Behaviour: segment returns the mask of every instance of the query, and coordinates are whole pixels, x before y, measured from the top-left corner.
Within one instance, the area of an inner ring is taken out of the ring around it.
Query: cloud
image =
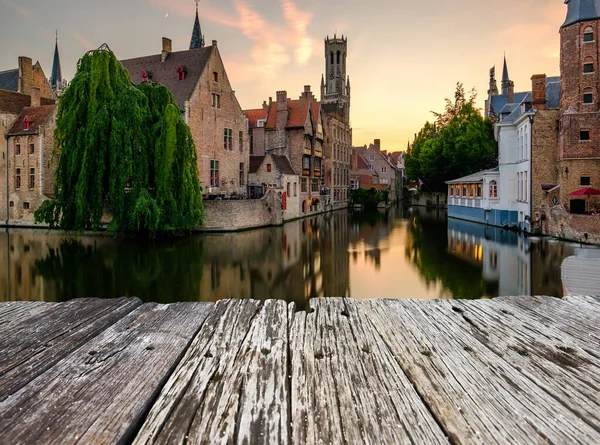
[[[312,39],[308,36],[307,29],[313,16],[309,13],[303,12],[298,10],[295,4],[292,0],[281,0],[284,16],[285,19],[294,32],[295,42],[297,46],[295,51],[296,61],[301,65],[306,64],[312,56],[314,44]]]
[[[1,2],[16,11],[24,17],[28,19],[32,18],[32,13],[30,10],[23,6],[10,0],[0,0]]]

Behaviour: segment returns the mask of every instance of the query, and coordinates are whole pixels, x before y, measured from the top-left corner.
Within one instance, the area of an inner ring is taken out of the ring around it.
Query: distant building
[[[509,76],[506,58],[504,56],[503,71],[501,85],[501,91],[498,90],[495,74],[495,67],[490,69],[490,74],[488,96],[484,106],[485,112],[484,114],[486,118],[490,118],[497,119],[502,110],[506,104],[521,103],[527,94],[527,92],[514,92],[514,83]]]
[[[201,33],[197,10],[189,50],[173,52],[171,39],[163,38],[161,53],[154,55],[120,61],[128,71],[133,83],[154,82],[165,85],[172,93],[185,121],[189,125],[197,150],[197,158],[200,181],[205,197],[216,196],[246,196],[246,179],[249,162],[248,127],[246,117],[237,99],[229,81],[224,64],[217,46],[217,41],[213,40],[211,46],[204,46],[204,37]]]
[[[389,200],[394,203],[397,199],[396,192],[396,176],[397,174],[396,167],[388,157],[387,152],[381,151],[381,143],[380,139],[375,139],[373,144],[368,146],[352,148],[368,163],[369,169],[373,171],[373,186],[380,190],[389,190]],[[370,188],[361,184],[360,187]]]

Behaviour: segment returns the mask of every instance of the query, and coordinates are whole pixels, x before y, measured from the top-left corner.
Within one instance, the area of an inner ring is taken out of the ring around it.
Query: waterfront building
[[[251,156],[248,178],[249,197],[253,198],[257,198],[262,196],[266,190],[273,189],[278,192],[281,197],[283,218],[285,220],[296,218],[300,216],[299,183],[299,175],[295,172],[287,156],[268,153],[264,156]]]
[[[350,123],[350,107],[351,91],[350,80],[347,74],[347,38],[334,36],[331,40],[328,35],[324,42],[325,56],[325,72],[321,80],[321,99],[325,129],[323,168],[322,184],[331,194],[334,208],[339,208],[347,206],[349,196],[350,178],[350,157],[352,146],[352,129]]]
[[[353,150],[360,154],[367,163],[369,168],[373,173],[373,186],[379,190],[389,190],[389,198],[390,202],[396,202],[396,167],[388,156],[386,151],[381,151],[381,143],[380,139],[375,139],[373,144],[366,145],[362,147],[354,147]],[[364,173],[358,171],[353,173],[354,179],[357,175],[362,176],[366,179]],[[365,185],[359,184],[360,187],[370,188]],[[357,170],[362,166],[357,163]]]
[[[350,190],[356,190],[362,187],[362,188],[369,189],[376,186],[379,187],[379,179],[377,174],[374,170],[370,168],[369,164],[362,154],[360,154],[357,148],[353,148],[351,154],[350,186]]]
[[[127,70],[133,83],[154,82],[165,85],[172,93],[186,123],[189,127],[196,146],[199,177],[205,198],[215,197],[246,196],[246,182],[240,180],[242,171],[246,176],[249,164],[248,131],[247,120],[228,78],[225,66],[215,39],[210,46],[205,46],[196,8],[196,17],[189,50],[173,52],[171,40],[163,36],[162,51],[158,54],[130,59],[122,60],[122,64]]]
[[[55,163],[52,157],[55,108],[54,94],[39,62],[34,65],[29,57],[18,57],[18,68],[0,72],[0,135],[5,142],[5,150],[0,161],[0,220],[6,224],[10,222],[33,222],[33,213],[47,197],[53,193],[53,182]]]

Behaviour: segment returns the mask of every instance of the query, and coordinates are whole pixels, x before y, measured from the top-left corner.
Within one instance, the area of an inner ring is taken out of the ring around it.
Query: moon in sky
[[[168,13],[166,13],[165,16],[165,18],[168,17]]]

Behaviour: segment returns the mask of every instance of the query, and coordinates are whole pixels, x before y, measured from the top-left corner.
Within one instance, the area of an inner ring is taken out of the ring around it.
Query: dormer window
[[[218,74],[217,72],[213,72],[213,80],[214,82],[218,82]]]
[[[586,42],[590,42],[594,41],[594,37],[593,30],[591,27],[586,27],[584,31],[583,37],[583,41]]]
[[[147,73],[146,71],[142,71],[142,82],[147,82],[149,78]]]
[[[24,130],[29,130],[30,128],[30,124],[31,124],[29,119],[28,116],[25,116],[23,123],[24,127]]]
[[[185,78],[186,71],[185,70],[181,65],[179,65],[176,71],[177,72],[178,80],[184,80]]]

